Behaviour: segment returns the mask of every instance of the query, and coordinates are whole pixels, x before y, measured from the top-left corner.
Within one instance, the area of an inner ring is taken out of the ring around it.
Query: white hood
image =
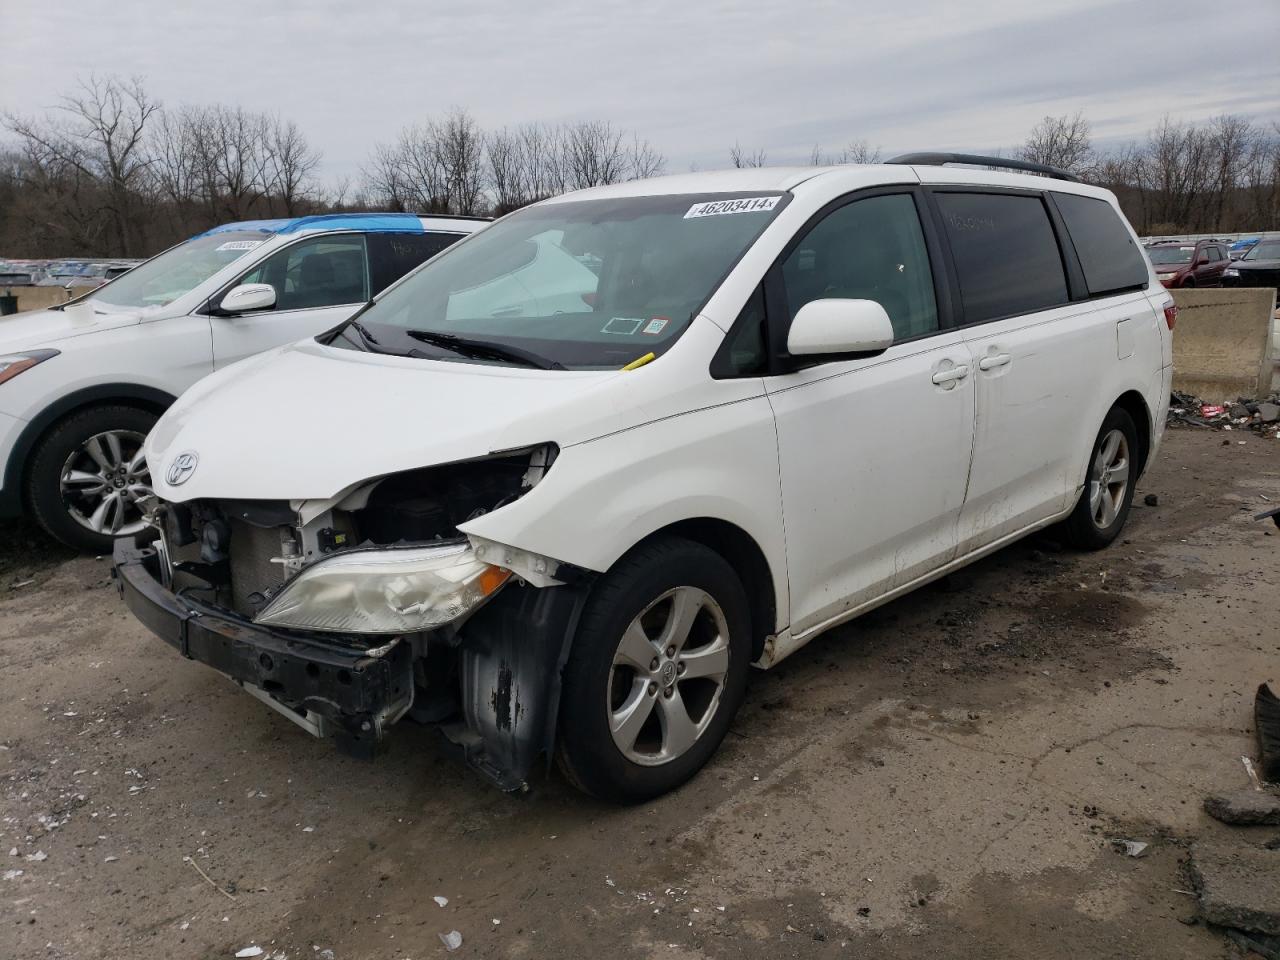
[[[140,323],[142,312],[117,308],[107,312],[95,310],[91,300],[62,309],[29,311],[0,318],[0,354],[33,349],[85,334]]]
[[[566,372],[417,359],[332,348],[307,340],[238,363],[201,381],[165,414],[148,437],[146,451],[156,492],[164,499],[179,502],[196,499],[327,499],[363,480],[410,469],[485,456],[492,452],[547,442],[564,444],[583,438],[587,409],[600,413],[603,398],[586,398],[622,375],[616,371]],[[165,482],[172,458],[189,451],[197,454],[196,466],[178,487]]]

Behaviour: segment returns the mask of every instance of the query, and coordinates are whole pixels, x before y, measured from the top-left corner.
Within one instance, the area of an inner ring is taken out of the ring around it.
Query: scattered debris
[[[446,933],[437,934],[448,951],[452,952],[461,947],[463,940],[462,935],[456,929]]]
[[[233,902],[238,902],[236,897],[213,881],[204,870],[203,871],[191,856],[184,856],[184,860],[190,864],[205,881]]]
[[[1253,430],[1263,436],[1279,436],[1272,425],[1280,420],[1280,394],[1274,394],[1259,403],[1245,397],[1232,404],[1218,404],[1206,403],[1192,395],[1176,392],[1171,395],[1167,421],[1171,425],[1184,425],[1215,428],[1224,430],[1247,429]]]
[[[264,952],[262,947],[251,945],[237,951],[234,956],[237,958],[252,958],[261,956]]]
[[[1151,494],[1147,494],[1144,498],[1144,504],[1149,507],[1155,507],[1159,505],[1159,496],[1153,493]]]
[[[1204,800],[1204,809],[1209,815],[1225,823],[1237,825],[1280,825],[1280,797],[1253,789],[1244,789],[1232,793],[1213,795]]]
[[[1147,842],[1129,840],[1120,838],[1111,838],[1110,842],[1116,851],[1135,858],[1144,856],[1149,846]]]
[[[1223,844],[1200,841],[1192,845],[1190,863],[1192,877],[1198,894],[1201,914],[1205,920],[1222,926],[1250,932],[1280,936],[1280,852],[1243,844]]]
[[[24,871],[20,869],[11,869],[3,872],[3,880],[13,880],[23,876]]]
[[[35,583],[35,579],[30,579],[15,583],[10,586],[10,590],[15,590]]]
[[[43,850],[39,850],[35,853],[26,855],[25,860],[29,862],[41,862],[47,859],[47,855]]]
[[[447,906],[449,902],[447,897],[437,895],[433,897],[434,901],[436,902],[439,907],[443,908]]]

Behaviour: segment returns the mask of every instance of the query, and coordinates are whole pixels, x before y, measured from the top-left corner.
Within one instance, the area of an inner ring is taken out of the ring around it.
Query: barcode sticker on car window
[[[216,251],[245,250],[250,250],[266,241],[258,240],[237,240],[224,242],[216,248]]]
[[[781,199],[780,195],[766,197],[742,198],[703,202],[695,204],[685,213],[684,219],[700,218],[710,216],[771,211]]]

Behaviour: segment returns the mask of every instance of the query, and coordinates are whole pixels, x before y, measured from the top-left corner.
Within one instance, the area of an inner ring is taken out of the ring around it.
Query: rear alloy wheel
[[[113,406],[95,408],[72,415],[54,427],[36,448],[28,478],[28,498],[35,517],[50,534],[72,547],[101,554],[110,552],[114,538],[137,533],[145,526],[139,502],[152,494],[149,469],[142,454],[143,441],[157,418],[152,413],[132,407]]]
[[[1104,421],[1093,447],[1085,482],[1079,501],[1064,526],[1068,538],[1073,545],[1082,549],[1095,550],[1108,546],[1120,533],[1129,513],[1139,469],[1136,427],[1127,411],[1117,407],[1111,410]]]
[[[618,562],[595,586],[583,614],[565,670],[560,710],[558,757],[561,768],[576,786],[602,799],[624,803],[641,802],[673,789],[692,777],[715,752],[743,698],[751,652],[750,617],[745,592],[733,569],[720,555],[700,544],[672,537],[645,544]]]

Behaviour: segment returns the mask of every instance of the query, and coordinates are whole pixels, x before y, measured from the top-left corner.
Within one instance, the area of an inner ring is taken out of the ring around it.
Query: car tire
[[[1196,282],[1194,278],[1186,278],[1181,285],[1183,289],[1191,289],[1196,287]]]
[[[1084,487],[1073,511],[1063,525],[1066,537],[1072,546],[1085,550],[1100,550],[1110,545],[1123,529],[1129,513],[1138,475],[1138,460],[1139,450],[1136,427],[1129,413],[1119,407],[1113,407],[1106,416],[1091,449]]]
[[[60,421],[41,438],[33,453],[26,479],[26,499],[33,517],[51,536],[78,550],[102,554],[110,553],[115,538],[141,528],[141,518],[135,501],[150,493],[149,475],[136,458],[137,449],[158,418],[155,413],[136,407],[114,404],[79,410]],[[98,529],[93,529],[94,516],[99,516]],[[96,509],[108,501],[100,516]]]
[[[714,755],[744,697],[752,648],[750,611],[745,591],[733,568],[719,554],[696,542],[669,536],[644,545],[630,552],[596,583],[587,601],[565,669],[559,714],[558,765],[572,784],[601,800],[626,804],[642,802],[668,792],[690,779]]]

